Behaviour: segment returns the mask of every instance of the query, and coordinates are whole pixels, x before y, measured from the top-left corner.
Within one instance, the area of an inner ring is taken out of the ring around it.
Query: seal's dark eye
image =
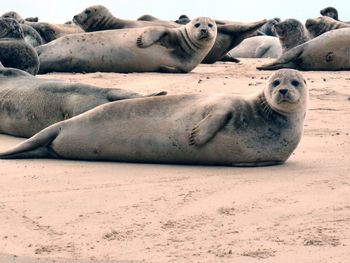
[[[201,23],[197,23],[193,26],[195,26],[195,28],[199,28],[200,24]]]
[[[273,80],[272,86],[275,87],[279,86],[280,85],[280,81],[279,80],[275,80],[274,82]]]
[[[89,15],[91,12],[91,10],[86,10],[85,13],[87,15]]]
[[[208,24],[209,28],[212,28],[213,26],[214,25],[210,23]]]
[[[292,80],[291,84],[295,87],[298,87],[300,84],[300,82],[296,80]]]

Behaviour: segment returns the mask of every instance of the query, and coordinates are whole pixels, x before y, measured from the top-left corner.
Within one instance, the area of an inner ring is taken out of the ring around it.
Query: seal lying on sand
[[[292,48],[304,43],[310,40],[310,38],[306,29],[304,25],[299,21],[295,19],[287,19],[276,24],[272,27],[275,32],[280,41],[282,47],[282,51],[285,52],[291,49]]]
[[[269,36],[257,36],[251,37],[246,39],[239,45],[227,53],[228,56],[236,58],[278,58],[282,53],[282,48],[279,40],[277,37]]]
[[[18,22],[11,18],[0,18],[0,60],[5,67],[9,67],[21,69],[26,71],[31,74],[35,75],[38,71],[39,67],[39,61],[38,56],[36,52],[33,47],[26,43],[24,39],[23,32]]]
[[[342,28],[344,29],[333,30],[325,33],[303,44],[293,48],[288,51],[275,61],[271,63],[257,68],[263,70],[273,70],[283,68],[291,68],[305,70],[346,70],[350,69],[350,58],[349,54],[350,44],[350,28]]]
[[[302,136],[303,125],[308,97],[308,92],[305,80],[299,72],[292,70],[282,70],[275,73],[270,77],[264,90],[255,96],[245,97],[225,94],[219,95],[179,95],[128,100],[108,103],[68,120],[57,123],[47,128],[10,150],[0,154],[0,158],[6,159],[13,158],[64,158],[71,159],[166,163],[248,166],[257,166],[281,164],[287,160],[297,146]]]
[[[320,17],[312,19],[308,19],[305,24],[307,29],[308,30],[311,37],[314,38],[328,31],[342,28],[346,28],[350,27],[350,24],[349,24],[335,20],[332,18],[325,16],[321,17]]]
[[[101,5],[95,5],[87,8],[83,11],[73,17],[73,21],[78,25],[86,32],[92,32],[106,30],[117,29],[134,28],[138,28],[150,26],[162,26],[174,28],[179,26],[177,23],[169,21],[158,20],[158,19],[150,21],[132,20],[126,20],[117,18],[105,7]]]
[[[79,83],[70,83],[62,81],[41,79],[33,76],[23,71],[16,69],[9,68],[5,69],[0,69],[0,132],[16,136],[25,137],[29,137],[52,124],[72,117],[105,103],[118,100],[144,97],[141,94],[119,89],[102,88],[90,85]],[[156,93],[147,96],[161,95],[165,95],[166,91]]]
[[[111,72],[148,72],[157,71],[173,73],[189,72],[199,64],[208,53],[214,43],[216,38],[217,30],[215,22],[209,18],[201,17],[194,20],[186,26],[176,28],[158,27],[136,28],[131,29],[111,30],[78,34],[64,37],[45,45],[36,48],[40,59],[40,73],[56,71],[77,72],[94,72],[98,71]]]

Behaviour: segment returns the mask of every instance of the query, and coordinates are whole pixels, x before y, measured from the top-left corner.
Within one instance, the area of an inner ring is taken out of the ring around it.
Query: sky
[[[325,7],[332,6],[337,8],[340,20],[350,21],[350,7],[349,0],[336,0],[332,1],[318,0],[244,0],[237,1],[233,0],[125,0],[29,0],[25,1],[21,0],[2,0],[0,7],[0,14],[9,11],[15,11],[24,17],[39,17],[40,21],[47,22],[62,23],[72,19],[73,16],[82,11],[87,7],[92,5],[99,4],[106,6],[117,18],[134,19],[144,14],[150,14],[165,20],[176,20],[180,14],[185,14],[192,18],[200,16],[206,16],[217,19],[224,19],[236,21],[253,21],[278,17],[282,19],[290,18],[294,18],[304,22],[306,19],[320,16],[319,11]]]

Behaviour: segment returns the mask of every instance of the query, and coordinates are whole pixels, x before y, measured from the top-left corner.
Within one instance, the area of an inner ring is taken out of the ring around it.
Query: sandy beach
[[[162,263],[166,262],[187,263],[232,262],[295,263],[346,263],[350,257],[350,71],[339,72],[303,72],[309,84],[310,96],[303,138],[293,155],[284,165],[259,168],[244,168],[201,166],[143,164],[108,162],[93,162],[39,159],[33,160],[0,160],[0,262],[133,262]],[[271,71],[258,71],[254,68],[272,60],[266,59],[242,59],[240,63],[217,63],[213,65],[201,65],[188,74],[171,74],[149,73],[127,74],[109,73],[75,74],[66,73],[41,75],[37,77],[88,83],[104,87],[122,88],[144,93],[166,90],[169,94],[202,93],[251,94],[262,89]],[[24,140],[6,135],[0,135],[0,152]]]

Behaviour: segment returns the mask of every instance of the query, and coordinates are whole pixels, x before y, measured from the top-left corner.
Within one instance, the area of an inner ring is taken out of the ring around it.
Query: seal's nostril
[[[279,92],[281,95],[286,95],[288,91],[288,89],[280,89]]]

